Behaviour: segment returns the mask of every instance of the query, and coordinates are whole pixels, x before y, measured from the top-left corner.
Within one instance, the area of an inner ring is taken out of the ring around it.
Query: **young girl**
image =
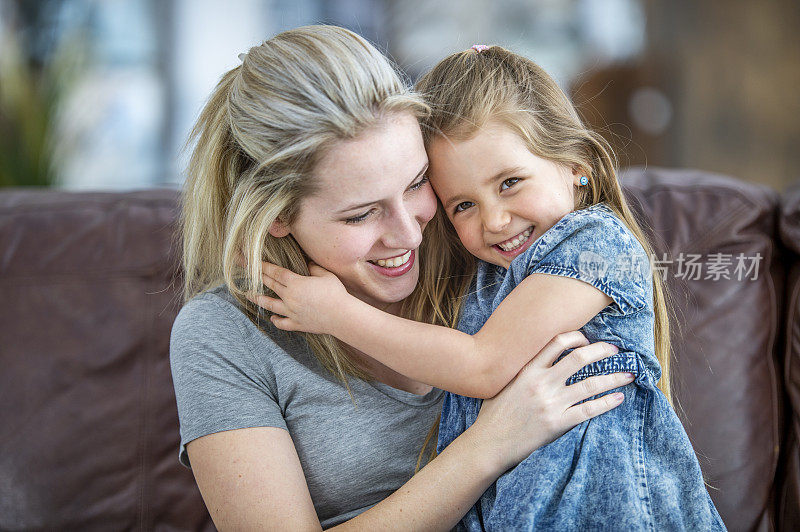
[[[425,238],[440,238],[440,290],[430,296],[437,300],[456,282],[466,294],[457,331],[391,316],[349,295],[334,275],[313,264],[307,277],[264,263],[264,284],[281,299],[254,295],[254,301],[275,314],[270,318],[278,328],[330,334],[405,375],[451,392],[445,398],[439,429],[439,450],[475,422],[482,400],[497,393],[550,338],[578,327],[590,341],[604,341],[618,347],[617,355],[585,366],[569,380],[592,386],[589,377],[624,370],[637,376],[633,384],[621,388],[627,398],[621,407],[578,426],[554,442],[538,450],[496,482],[461,521],[467,530],[552,529],[720,530],[725,528],[708,494],[691,444],[671,405],[668,378],[669,336],[665,303],[660,278],[650,270],[650,248],[624,200],[610,152],[602,140],[583,126],[576,111],[555,82],[534,63],[499,47],[478,46],[446,58],[417,84],[434,111],[425,124],[430,165],[428,175],[440,201],[440,212]],[[397,256],[369,263],[372,267],[401,278],[414,262],[416,250],[397,250]],[[376,203],[348,219],[349,224],[366,224],[383,214]],[[466,263],[475,274],[457,278]],[[459,239],[463,249],[450,244]]]

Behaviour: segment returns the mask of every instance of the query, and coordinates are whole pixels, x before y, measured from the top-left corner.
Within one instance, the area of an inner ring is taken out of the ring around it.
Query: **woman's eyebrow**
[[[350,206],[345,208],[338,211],[337,214],[340,214],[369,206],[379,202],[382,200],[375,200]],[[408,185],[410,186],[420,178],[425,172],[429,168],[429,163],[426,161],[422,168],[413,178]]]

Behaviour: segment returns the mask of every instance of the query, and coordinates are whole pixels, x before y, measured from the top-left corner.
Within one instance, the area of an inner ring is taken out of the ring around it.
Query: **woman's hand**
[[[309,264],[309,276],[300,275],[286,269],[267,262],[262,262],[262,283],[277,294],[279,299],[263,295],[248,294],[248,300],[275,314],[269,318],[276,327],[289,331],[301,331],[320,334],[334,334],[330,328],[339,303],[346,297],[350,297],[343,285],[336,275],[314,263]]]
[[[575,404],[591,397],[632,382],[635,377],[629,373],[618,373],[591,377],[569,386],[565,384],[568,378],[584,366],[618,352],[616,347],[603,342],[590,344],[580,332],[575,331],[558,335],[537,354],[497,396],[483,402],[477,420],[466,432],[472,431],[479,445],[487,445],[488,455],[500,460],[499,466],[505,470],[515,466],[535,450],[553,441],[580,423],[615,408],[624,398],[622,393],[614,393],[579,404]],[[554,365],[557,358],[568,348],[576,348]]]

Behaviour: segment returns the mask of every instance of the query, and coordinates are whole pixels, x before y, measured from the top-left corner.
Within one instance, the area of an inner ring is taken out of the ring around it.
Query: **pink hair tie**
[[[481,52],[487,50],[491,46],[480,44],[475,44],[470,48],[477,52]]]

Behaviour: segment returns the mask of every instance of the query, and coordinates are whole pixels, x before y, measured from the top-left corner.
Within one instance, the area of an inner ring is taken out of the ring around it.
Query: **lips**
[[[407,262],[410,258],[412,252],[413,251],[409,250],[404,254],[386,259],[378,259],[371,262],[380,266],[388,268],[393,268],[401,266]]]
[[[524,231],[504,241],[497,244],[503,251],[512,251],[522,245],[528,240],[533,229],[532,226]]]
[[[415,250],[410,250],[403,254],[385,259],[371,260],[367,261],[375,270],[379,274],[389,277],[397,277],[406,273],[412,269],[415,261]]]
[[[533,225],[509,239],[493,245],[492,247],[502,255],[507,258],[512,258],[518,255],[528,248],[533,241],[531,237],[533,232]]]

